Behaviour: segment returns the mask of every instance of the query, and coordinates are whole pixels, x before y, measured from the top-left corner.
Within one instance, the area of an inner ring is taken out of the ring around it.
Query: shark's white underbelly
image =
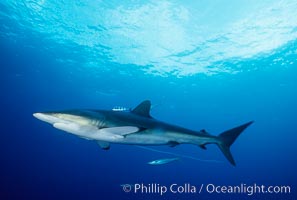
[[[74,134],[78,136],[89,140],[102,141],[113,143],[127,144],[148,145],[164,145],[172,143],[183,144],[183,143],[200,145],[209,142],[213,141],[213,138],[205,137],[199,137],[194,135],[172,132],[165,131],[158,129],[150,129],[139,132],[137,127],[126,126],[121,128],[114,127],[108,128],[99,129],[93,126],[81,126],[74,123],[54,123],[53,126],[61,130]],[[130,130],[133,133],[129,133]],[[122,130],[125,134],[121,132]]]
[[[132,144],[155,145],[161,145],[168,144],[170,141],[170,139],[166,137],[158,136],[160,135],[149,134],[145,135],[145,134],[136,134],[134,135],[130,135],[120,139],[110,140],[109,142],[125,144]]]

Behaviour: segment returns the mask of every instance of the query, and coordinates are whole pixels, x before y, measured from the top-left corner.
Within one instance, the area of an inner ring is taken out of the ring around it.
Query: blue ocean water
[[[220,199],[296,199],[296,151],[297,54],[297,2],[288,0],[242,1],[137,1],[86,1],[27,0],[17,1],[5,0],[0,2],[1,124],[0,155],[0,199]],[[177,162],[156,166],[147,165],[149,161],[171,156],[133,146],[113,144],[108,152],[101,150],[95,142],[85,140],[58,130],[34,118],[32,114],[40,111],[78,108],[111,109],[115,106],[134,107],[147,98],[152,101],[153,107],[151,114],[157,119],[196,130],[204,129],[215,135],[251,120],[255,121],[237,140],[231,149],[237,164],[236,168],[230,165],[216,145],[208,145],[206,151],[192,145],[181,145],[174,147],[151,147],[157,150],[190,156],[205,160],[217,160],[221,163],[205,162],[184,158]],[[121,185],[137,183],[147,185],[157,184],[168,187],[172,184],[198,186],[211,184],[218,185],[240,185],[291,186],[291,193],[257,194],[238,194],[210,193],[205,190],[201,193],[161,194],[124,192]]]

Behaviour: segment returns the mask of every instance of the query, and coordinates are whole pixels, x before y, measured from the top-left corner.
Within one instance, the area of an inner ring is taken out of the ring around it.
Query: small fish
[[[177,157],[175,158],[167,158],[155,160],[148,162],[148,164],[153,165],[161,165],[169,163],[175,161],[179,160],[179,158]]]
[[[131,111],[131,108],[121,107],[122,106],[117,106],[113,108],[112,111],[117,111],[126,112]]]
[[[122,106],[116,106],[112,108],[112,111],[117,111],[128,112],[133,110],[131,108],[127,108]],[[151,105],[150,109],[151,107],[151,110],[156,107],[160,105],[161,104],[157,104],[155,105]]]

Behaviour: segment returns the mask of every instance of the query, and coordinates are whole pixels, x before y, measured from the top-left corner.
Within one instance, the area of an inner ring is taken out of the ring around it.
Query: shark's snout
[[[33,116],[38,119],[45,122],[52,124],[56,123],[61,121],[62,120],[57,117],[52,115],[53,114],[47,113],[34,113]]]
[[[38,119],[42,118],[44,115],[43,113],[33,113],[33,116]]]

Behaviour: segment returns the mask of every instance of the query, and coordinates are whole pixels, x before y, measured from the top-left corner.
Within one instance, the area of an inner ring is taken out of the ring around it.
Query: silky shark
[[[110,148],[110,143],[115,143],[135,145],[164,145],[175,146],[181,144],[192,144],[197,145],[203,149],[206,149],[205,145],[210,144],[217,144],[229,162],[233,165],[236,164],[230,151],[230,147],[236,139],[253,121],[251,121],[242,125],[226,131],[217,136],[211,135],[207,132],[205,130],[195,131],[173,125],[154,119],[150,114],[151,105],[150,101],[146,100],[141,103],[135,108],[128,111],[122,112],[110,110],[94,110],[90,109],[78,110],[72,110],[52,112],[42,112],[34,113],[33,116],[40,120],[44,121],[51,124],[56,128],[78,136],[85,139],[96,141],[101,148],[106,150]]]

